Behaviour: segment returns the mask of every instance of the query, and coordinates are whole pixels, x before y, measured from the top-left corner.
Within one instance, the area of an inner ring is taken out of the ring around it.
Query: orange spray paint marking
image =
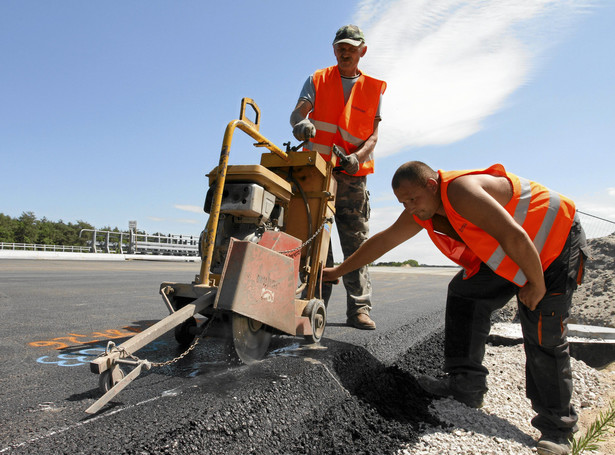
[[[29,342],[28,345],[34,347],[52,347],[58,350],[81,344],[90,344],[111,339],[130,337],[142,331],[142,329],[137,327],[125,327],[121,329],[109,329],[99,332],[93,332],[88,335],[70,333],[66,336],[53,338],[50,340],[45,340]]]

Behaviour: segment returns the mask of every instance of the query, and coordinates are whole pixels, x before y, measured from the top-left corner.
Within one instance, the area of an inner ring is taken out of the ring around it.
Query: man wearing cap
[[[349,257],[369,236],[369,195],[366,184],[366,176],[374,172],[373,152],[378,138],[378,125],[380,121],[380,99],[386,88],[385,82],[366,75],[358,69],[359,59],[365,55],[367,48],[363,32],[356,25],[345,25],[337,31],[332,45],[338,65],[318,70],[306,80],[295,108],[291,115],[290,120],[295,138],[300,141],[309,140],[304,149],[318,151],[327,162],[331,160],[334,145],[341,151],[341,157],[334,173],[337,184],[335,220],[344,257]],[[342,277],[347,295],[347,324],[360,329],[375,329],[376,325],[369,315],[371,308],[371,284],[368,270],[366,266]],[[331,284],[323,284],[323,297],[327,305],[331,292]],[[333,265],[333,255],[330,247],[327,265]]]

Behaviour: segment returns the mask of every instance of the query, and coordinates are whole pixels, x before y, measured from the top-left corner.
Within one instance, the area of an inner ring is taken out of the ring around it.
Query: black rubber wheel
[[[116,365],[110,369],[105,370],[104,372],[99,375],[99,389],[103,394],[107,392],[125,376],[124,371],[120,367]],[[113,371],[117,371],[115,381],[113,378]]]
[[[309,304],[309,309],[308,307],[310,321],[312,329],[312,333],[309,335],[305,335],[306,342],[317,343],[322,339],[326,325],[326,308],[322,300],[313,299]]]
[[[197,325],[197,321],[194,317],[190,317],[185,321],[181,324],[175,327],[175,333],[174,331],[175,338],[179,345],[184,346],[190,345],[193,341],[195,337],[195,333],[194,329]]]

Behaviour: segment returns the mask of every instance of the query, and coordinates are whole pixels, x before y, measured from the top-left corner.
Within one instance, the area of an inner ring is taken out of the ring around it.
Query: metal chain
[[[293,253],[300,250],[305,246],[306,246],[315,239],[318,234],[320,233],[327,222],[331,222],[334,221],[330,218],[325,218],[323,222],[315,233],[301,245],[293,249],[284,251],[277,251],[277,254],[278,253],[289,256]]]
[[[196,338],[188,349],[178,356],[170,360],[163,362],[150,362],[151,367],[160,367],[167,366],[171,364],[175,363],[187,356],[198,344],[201,338],[203,338],[209,327],[214,318],[211,316],[205,324],[202,331],[200,335]],[[117,347],[114,343],[110,341],[107,347],[105,354],[100,355],[104,355],[108,354],[110,350],[114,349],[119,352],[124,354],[124,358],[129,358],[138,362],[142,362],[143,360],[133,354],[129,352],[123,347]]]
[[[200,336],[196,337],[192,344],[191,345],[188,349],[178,356],[170,360],[163,362],[153,362],[150,364],[154,367],[161,367],[170,365],[177,362],[182,359],[190,353],[197,346],[199,342],[202,337],[202,333]]]

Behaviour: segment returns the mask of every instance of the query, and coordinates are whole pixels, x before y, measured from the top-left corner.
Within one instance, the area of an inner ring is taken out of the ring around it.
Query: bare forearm
[[[305,118],[299,110],[294,110],[291,114],[290,119],[290,123],[293,127],[299,122]]]
[[[502,246],[507,255],[520,267],[527,279],[527,283],[519,290],[519,300],[531,310],[535,309],[546,293],[546,287],[540,257],[529,237],[524,231],[524,238],[519,237],[508,242],[506,245],[502,244]]]
[[[528,235],[523,231],[513,236],[511,235],[506,241],[502,242],[502,247],[506,253],[521,269],[529,282],[537,283],[544,282],[544,278],[541,261],[537,251]]]
[[[359,249],[341,264],[337,267],[325,268],[323,272],[323,281],[335,281],[337,278],[372,262],[380,257],[384,254],[417,234],[423,228],[417,224],[410,213],[404,210],[395,222],[388,228],[376,234],[363,243]]]
[[[293,127],[299,122],[307,117],[309,113],[312,109],[312,106],[310,102],[302,98],[297,104],[290,117],[290,123]]]
[[[336,277],[337,278],[353,271],[365,265],[369,264],[383,255],[390,249],[380,240],[382,232],[370,238],[356,251],[341,264],[334,268]]]
[[[333,275],[332,279],[335,279],[371,263],[416,234],[421,229],[411,225],[400,231],[397,224],[389,228],[374,235],[364,242],[359,249],[338,266],[330,269]]]
[[[375,120],[374,125],[374,130],[372,134],[355,152],[360,163],[362,163],[369,160],[375,148],[376,144],[378,140],[378,128],[379,120]]]
[[[355,153],[357,156],[358,160],[362,163],[369,160],[377,142],[377,136],[373,135],[369,137]]]

